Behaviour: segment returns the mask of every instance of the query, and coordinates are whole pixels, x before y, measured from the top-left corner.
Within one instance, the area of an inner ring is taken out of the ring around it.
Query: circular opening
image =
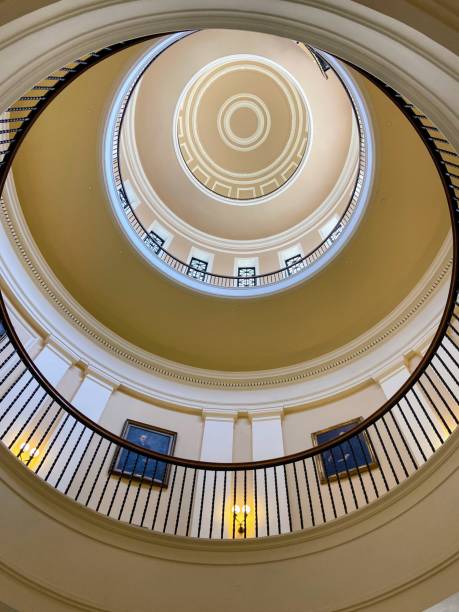
[[[176,109],[173,129],[179,161],[189,178],[200,188],[230,203],[258,203],[287,184],[304,161],[309,140],[309,115],[307,101],[300,87],[286,69],[266,58],[253,55],[239,55],[221,58],[206,65],[193,76],[182,91]]]

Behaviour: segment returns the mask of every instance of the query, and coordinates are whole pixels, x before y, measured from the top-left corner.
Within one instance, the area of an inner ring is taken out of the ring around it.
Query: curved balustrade
[[[358,107],[350,91],[339,74],[335,71],[349,97],[358,128],[359,138],[359,168],[354,184],[351,197],[342,215],[324,239],[311,251],[293,263],[274,271],[248,277],[237,275],[225,275],[207,272],[192,276],[201,283],[227,289],[240,289],[249,291],[255,287],[276,284],[304,271],[327,253],[340,238],[347,227],[359,203],[365,174],[367,170],[367,146],[364,127]],[[188,263],[181,260],[154,241],[134,211],[124,187],[119,162],[119,153],[120,135],[127,106],[137,85],[144,74],[156,57],[155,55],[138,73],[120,102],[112,135],[112,179],[115,185],[120,204],[131,227],[140,239],[153,254],[175,271],[185,276],[189,276],[193,271]],[[308,47],[316,62],[319,52]],[[178,39],[173,39],[170,44],[174,44]]]
[[[23,348],[11,324],[4,302],[0,299],[0,438],[15,456],[44,481],[79,503],[107,516],[160,532],[203,538],[244,538],[274,535],[319,525],[363,507],[400,484],[423,465],[454,431],[459,421],[459,354],[457,202],[459,187],[459,158],[444,136],[422,112],[390,88],[366,74],[382,89],[409,119],[426,145],[442,178],[450,209],[454,249],[452,281],[445,310],[434,340],[416,370],[394,396],[370,417],[339,437],[294,455],[264,461],[225,464],[196,461],[160,454],[133,444],[102,428],[73,407],[45,380]],[[0,176],[1,186],[20,140],[46,102],[59,92],[65,81],[105,55],[115,52],[113,48],[90,56],[86,65],[77,62],[67,71],[60,72],[56,86],[42,90],[45,94],[25,112],[23,104],[9,109],[10,113],[21,112],[23,119],[9,141]],[[28,95],[20,100],[28,105]]]

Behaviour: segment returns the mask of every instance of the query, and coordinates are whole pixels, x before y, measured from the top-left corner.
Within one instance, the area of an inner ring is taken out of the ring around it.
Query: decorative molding
[[[202,410],[202,416],[203,420],[232,421],[236,421],[238,416],[238,412],[236,411],[206,408],[206,409]]]
[[[93,380],[94,382],[112,392],[118,388],[120,384],[117,380],[109,376],[104,372],[93,366],[87,366],[85,369],[85,379]]]
[[[282,419],[284,415],[284,410],[282,406],[278,408],[260,409],[255,413],[249,412],[248,416],[250,421],[257,421],[278,419]]]
[[[78,355],[68,347],[62,341],[57,338],[53,336],[49,335],[44,341],[43,348],[47,347],[70,366],[76,364],[80,359]]]
[[[450,273],[452,264],[452,242],[450,236],[446,239],[430,267],[416,286],[394,311],[367,332],[344,346],[317,359],[274,370],[254,372],[219,372],[195,368],[170,361],[147,352],[133,345],[115,334],[95,319],[70,295],[50,269],[35,243],[22,213],[15,189],[11,172],[5,186],[5,196],[0,203],[1,219],[9,239],[29,273],[43,294],[72,325],[105,349],[123,360],[157,375],[178,381],[182,383],[220,389],[239,390],[249,390],[303,382],[347,365],[371,352],[398,332],[419,313],[440,287],[444,286]],[[4,249],[0,261],[4,279],[17,299],[29,313],[31,320],[41,320],[30,301],[9,273],[13,266],[8,266],[7,254]],[[330,396],[368,381],[369,374],[363,373],[359,376],[354,373],[352,384],[345,380]],[[428,326],[418,331],[416,335],[433,333],[442,312],[440,304],[437,313],[429,318]],[[121,372],[115,375],[123,386],[130,387],[129,381],[123,381]],[[48,320],[42,327],[52,329],[54,325]],[[412,337],[403,351],[409,351],[413,343]],[[293,403],[304,403],[305,397]],[[82,360],[92,360],[82,356]],[[383,362],[377,367],[385,367]]]
[[[398,374],[407,372],[407,367],[404,361],[402,355],[401,359],[401,363],[396,362],[385,368],[379,371],[373,375],[373,379],[377,384],[382,385],[394,376],[398,375]]]

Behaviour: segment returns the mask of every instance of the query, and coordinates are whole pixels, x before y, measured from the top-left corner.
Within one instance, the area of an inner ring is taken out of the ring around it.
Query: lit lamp
[[[244,534],[246,530],[246,525],[247,515],[250,513],[251,509],[249,505],[243,505],[242,508],[237,504],[232,507],[232,511],[234,518],[239,525],[238,529],[238,533]]]
[[[39,449],[35,447],[31,448],[29,443],[24,442],[20,445],[20,449],[19,458],[25,462],[27,462],[33,458],[38,456],[39,454]]]

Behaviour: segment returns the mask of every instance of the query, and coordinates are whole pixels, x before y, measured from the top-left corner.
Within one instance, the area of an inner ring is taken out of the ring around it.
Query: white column
[[[402,400],[399,408],[393,407],[392,413],[409,448],[417,464],[421,465],[425,462],[421,452],[422,450],[427,457],[433,453],[422,430],[423,428],[435,446],[436,442],[429,419],[436,420],[428,403],[422,391],[417,384],[415,385],[416,393],[423,406],[424,410],[420,407],[413,394],[410,394],[409,399],[412,408],[416,415],[417,421],[406,400]],[[388,400],[395,394],[411,375],[409,370],[405,363],[399,363],[373,377],[375,381],[379,384]],[[400,407],[403,411],[405,418],[402,417]],[[417,443],[413,438],[414,433]],[[409,431],[411,427],[413,434]]]
[[[274,468],[266,468],[266,480],[264,470],[257,470],[257,504],[258,526],[259,535],[268,535],[268,518],[269,516],[269,531],[271,535],[279,532],[279,521],[281,533],[289,531],[289,526],[287,500],[287,485],[282,466]],[[259,412],[249,415],[252,423],[252,456],[255,461],[285,456],[282,429],[282,419],[283,409],[279,409]]]
[[[231,536],[231,508],[233,504],[232,476],[231,472],[227,472],[225,485],[225,476],[223,472],[214,473],[207,470],[205,484],[204,481],[204,471],[197,474],[194,496],[192,528],[192,534],[197,537],[199,533],[201,537],[209,537],[211,523],[212,521],[212,538],[221,538],[222,514],[224,517],[224,537]],[[234,423],[238,413],[234,411],[225,411],[203,410],[202,414],[204,422],[200,457],[202,461],[228,463],[232,462],[233,454],[233,445]],[[216,475],[215,488],[214,485],[214,475]],[[202,527],[199,532],[199,523]]]
[[[65,475],[59,483],[58,489],[64,490],[69,482],[72,475],[84,453],[93,431],[77,421],[76,425],[74,418],[70,417],[62,428],[56,441],[51,456],[47,457],[46,462],[50,464],[60,450],[61,446],[69,435],[68,440],[65,445],[53,471],[53,483],[58,478],[61,471],[71,455],[70,460],[65,470]],[[107,375],[94,368],[88,366],[85,376],[75,394],[71,404],[87,417],[97,424],[114,390],[118,387],[119,383]],[[55,428],[59,429],[60,424]]]
[[[114,390],[119,386],[118,382],[109,376],[95,368],[89,367],[85,371],[85,376],[74,396],[71,403],[75,407],[86,416],[95,422],[99,422],[101,416]]]
[[[56,387],[62,379],[70,367],[78,361],[78,357],[69,349],[64,345],[50,336],[43,347],[34,360],[35,365],[52,386]]]

